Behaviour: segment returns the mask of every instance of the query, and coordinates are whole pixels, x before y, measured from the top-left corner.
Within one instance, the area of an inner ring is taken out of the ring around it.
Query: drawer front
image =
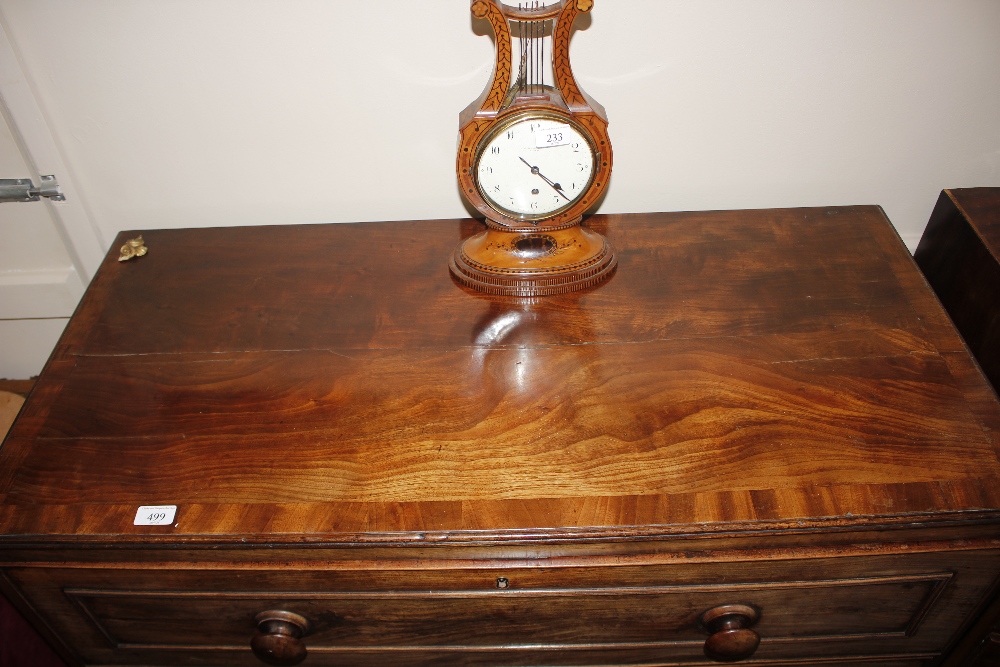
[[[305,654],[305,664],[394,665],[444,664],[467,665],[707,664],[747,653],[746,641],[760,640],[749,661],[762,664],[811,659],[856,664],[861,658],[884,664],[915,664],[938,657],[997,576],[998,552],[957,552],[904,556],[686,565],[483,568],[416,570],[373,569],[155,570],[76,568],[9,568],[5,573],[86,663],[167,665],[178,664],[263,665],[250,646],[256,641],[258,653],[277,643]],[[261,612],[281,612],[293,620],[277,623]],[[724,622],[714,622],[705,613],[720,609]]]

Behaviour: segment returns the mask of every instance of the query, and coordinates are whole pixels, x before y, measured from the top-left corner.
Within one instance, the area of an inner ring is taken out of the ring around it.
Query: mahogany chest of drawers
[[[0,451],[0,586],[69,660],[82,665],[380,665],[704,665],[737,660],[756,665],[934,665],[963,659],[953,650],[997,592],[1000,563],[1000,405],[880,208],[844,208],[599,216],[588,221],[616,247],[620,265],[611,280],[588,291],[527,301],[482,296],[452,282],[446,263],[457,242],[479,228],[469,220],[143,231],[149,253],[126,263],[108,255]],[[133,525],[142,506],[177,506],[168,525]]]

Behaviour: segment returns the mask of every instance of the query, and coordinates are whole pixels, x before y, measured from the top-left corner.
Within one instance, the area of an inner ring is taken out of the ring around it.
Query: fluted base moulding
[[[617,258],[610,244],[601,234],[580,226],[574,226],[567,229],[524,232],[502,231],[491,228],[467,239],[457,248],[450,262],[450,270],[462,284],[485,293],[507,296],[532,297],[572,292],[598,284],[613,274],[617,264]]]

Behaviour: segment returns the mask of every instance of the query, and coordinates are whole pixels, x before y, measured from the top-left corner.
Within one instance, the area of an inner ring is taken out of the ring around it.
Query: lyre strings
[[[545,38],[551,34],[551,19],[540,19],[538,20],[518,20],[511,33],[517,36],[519,44],[519,57],[518,76],[512,87],[518,97],[546,95],[546,70],[552,66],[546,59]],[[528,2],[518,3],[518,10],[527,12],[545,9],[545,5],[538,0]]]

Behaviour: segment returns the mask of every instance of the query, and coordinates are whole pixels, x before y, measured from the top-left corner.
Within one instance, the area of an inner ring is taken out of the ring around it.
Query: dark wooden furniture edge
[[[991,204],[995,206],[1000,188],[945,188],[939,195],[919,243],[913,254],[914,262],[957,330],[970,357],[995,393],[1000,396],[1000,355],[995,351],[997,337],[995,307],[991,307],[991,297],[1000,287],[1000,251],[996,237],[988,238],[980,226],[985,224],[991,234],[995,234],[996,220],[1000,210],[991,213]]]
[[[30,619],[31,626],[56,654],[69,665],[84,665],[83,661],[69,648],[45,620],[23,596],[20,591],[9,579],[5,572],[0,567],[0,592],[15,610],[21,614],[24,619]]]

